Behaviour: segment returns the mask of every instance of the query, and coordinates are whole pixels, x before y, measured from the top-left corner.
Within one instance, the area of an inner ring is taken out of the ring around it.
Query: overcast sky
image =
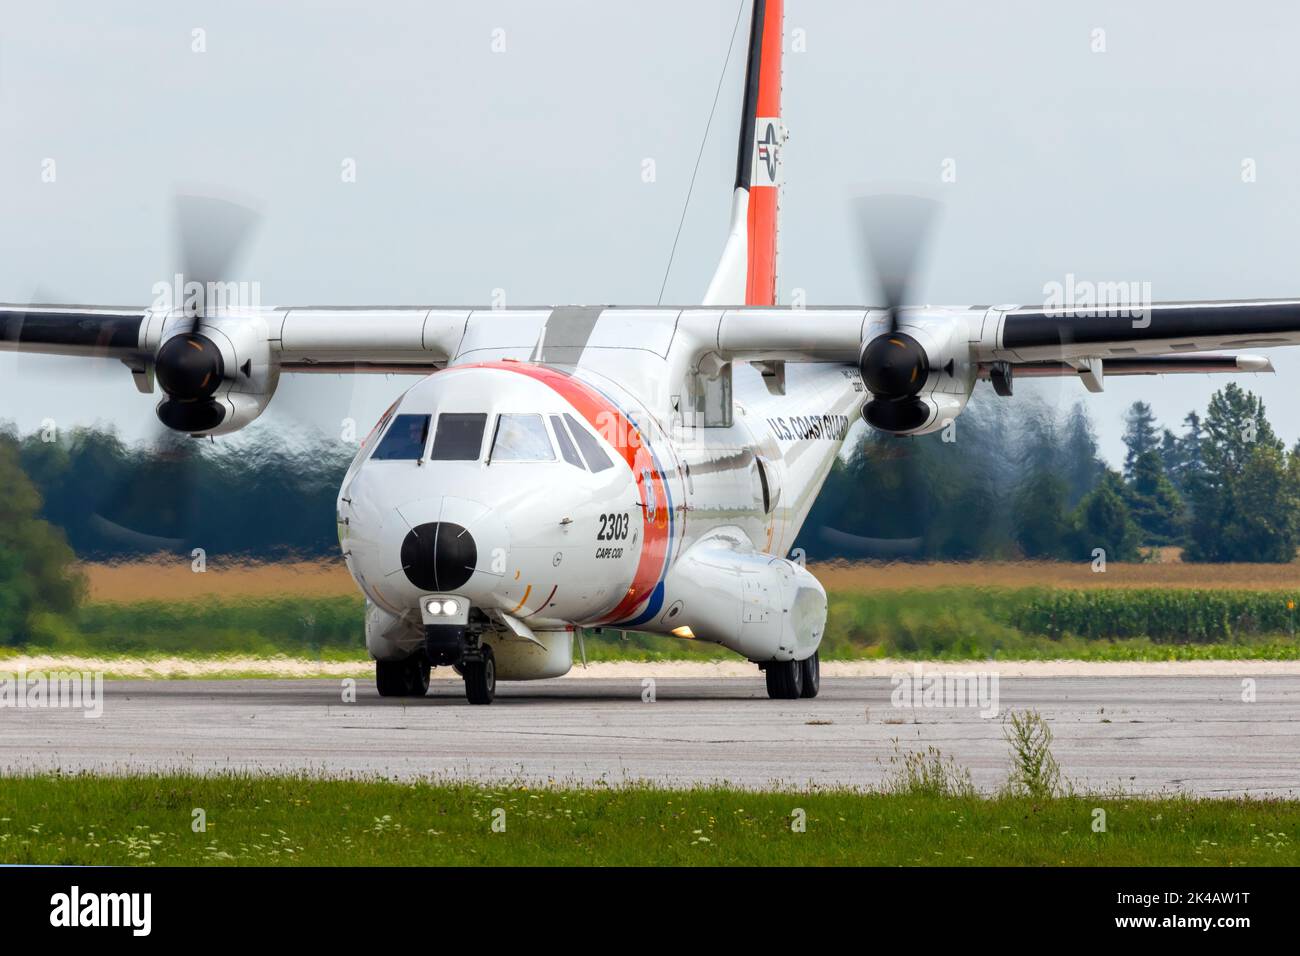
[[[147,305],[153,284],[171,273],[170,195],[191,183],[251,197],[266,214],[236,276],[260,282],[264,304],[484,304],[501,287],[510,303],[654,303],[737,14],[734,0],[447,2],[159,2],[7,4],[0,26],[0,299]],[[786,34],[802,29],[806,51],[786,54],[782,296],[802,287],[810,304],[861,303],[865,297],[845,199],[873,183],[918,183],[945,205],[925,279],[926,300],[955,303],[1041,302],[1048,281],[1147,281],[1156,300],[1300,296],[1300,56],[1300,10],[1272,2],[905,3],[787,0]],[[128,437],[152,429],[155,398],[138,394],[121,365],[0,354],[0,416],[30,430],[47,415],[66,425],[110,420]],[[733,171],[744,42],[737,42],[664,299],[677,305],[699,301],[722,246]],[[1151,400],[1163,422],[1175,424],[1229,379],[1189,376],[1108,381],[1105,396],[1091,396],[1075,381],[1019,388],[1063,407],[1086,398],[1109,460],[1121,460],[1122,410],[1135,399]],[[369,424],[410,380],[311,377],[287,382],[257,429],[290,428],[289,410],[334,429],[346,414]],[[1272,351],[1278,376],[1244,376],[1289,442],[1300,437],[1294,406],[1300,353]],[[356,183],[341,182],[344,160],[356,160]],[[955,160],[956,182],[940,181],[946,159]],[[41,182],[45,159],[55,160],[56,181]],[[1255,161],[1256,182],[1241,181],[1245,159]],[[202,28],[207,52],[194,53],[194,30]],[[655,161],[655,182],[643,182],[644,160]]]

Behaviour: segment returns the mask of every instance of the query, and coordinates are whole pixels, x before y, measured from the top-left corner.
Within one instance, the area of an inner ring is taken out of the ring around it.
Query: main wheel
[[[776,661],[768,662],[765,671],[768,695],[773,699],[798,699],[803,691],[803,671],[801,662],[792,661]]]
[[[494,655],[490,646],[484,645],[481,650],[481,660],[462,662],[461,667],[463,672],[467,699],[472,704],[489,704],[494,700],[496,680]]]
[[[381,697],[423,697],[428,689],[430,681],[431,666],[421,653],[400,661],[376,661],[376,687]]]
[[[800,694],[804,698],[814,698],[819,694],[820,680],[819,655],[815,651],[810,657],[801,662],[802,689]]]

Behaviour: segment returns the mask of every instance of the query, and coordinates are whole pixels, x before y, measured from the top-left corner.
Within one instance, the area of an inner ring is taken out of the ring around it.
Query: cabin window
[[[430,460],[439,461],[477,461],[480,457],[487,417],[486,413],[441,413],[438,419]]]
[[[599,441],[575,420],[572,415],[566,413],[564,417],[570,428],[573,436],[585,459],[590,470],[596,473],[612,467],[612,462],[600,445]]]
[[[400,414],[395,416],[394,420],[375,450],[373,458],[377,460],[418,460],[422,458],[427,440],[431,415]]]
[[[585,469],[581,458],[560,416],[552,415],[550,420],[562,457],[570,464],[580,469]]]
[[[489,462],[504,461],[554,461],[555,455],[541,414],[503,414],[498,417]]]

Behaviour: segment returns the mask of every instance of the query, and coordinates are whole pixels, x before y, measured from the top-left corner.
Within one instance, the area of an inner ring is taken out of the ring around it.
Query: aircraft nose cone
[[[422,590],[443,592],[455,590],[465,584],[474,573],[478,556],[475,541],[467,529],[460,525],[449,522],[432,522],[418,525],[408,532],[402,543],[400,554],[403,571],[410,582]]]

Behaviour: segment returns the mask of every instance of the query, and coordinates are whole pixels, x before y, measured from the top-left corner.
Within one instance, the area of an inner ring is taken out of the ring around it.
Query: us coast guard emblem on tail
[[[751,181],[752,186],[775,186],[781,183],[781,170],[780,151],[784,138],[784,133],[780,118],[758,118],[755,128],[754,159]]]

